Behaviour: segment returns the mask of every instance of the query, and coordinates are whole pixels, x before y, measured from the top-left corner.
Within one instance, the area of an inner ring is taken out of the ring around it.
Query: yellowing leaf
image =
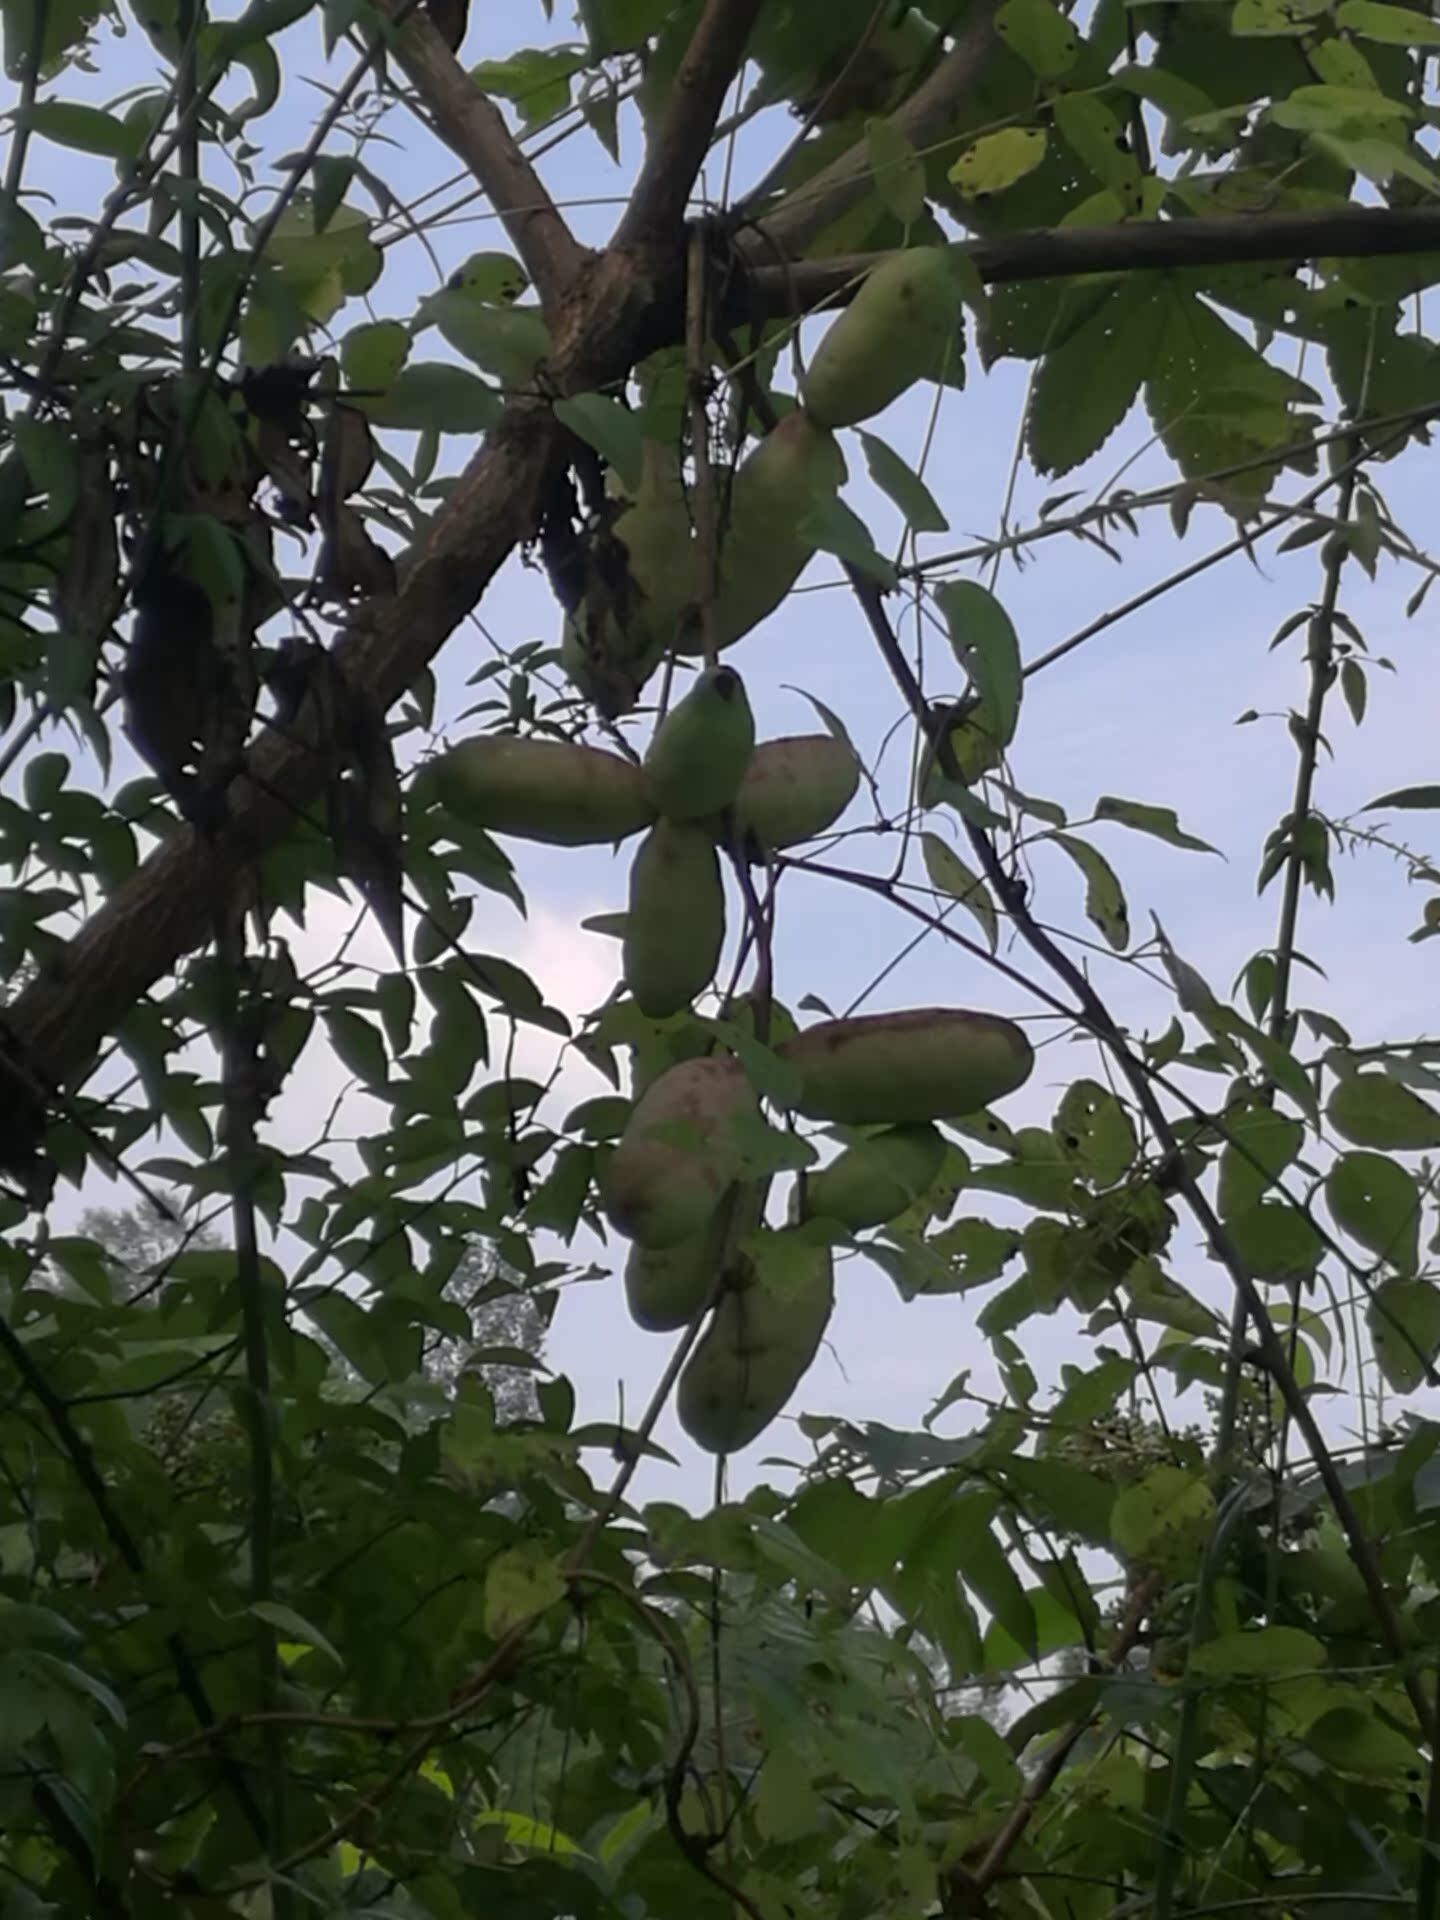
[[[995,952],[998,941],[998,915],[986,883],[965,864],[946,842],[933,833],[924,833],[921,837],[923,855],[928,876],[936,889],[951,896],[965,906],[980,923],[991,951]]]
[[[1116,1547],[1128,1559],[1178,1574],[1195,1569],[1214,1525],[1216,1509],[1213,1494],[1201,1476],[1173,1466],[1156,1467],[1118,1495],[1111,1516],[1111,1536]]]
[[[1044,158],[1047,146],[1047,135],[1042,128],[1006,128],[982,137],[964,152],[951,166],[947,176],[965,198],[975,199],[1004,191],[1039,166]]]

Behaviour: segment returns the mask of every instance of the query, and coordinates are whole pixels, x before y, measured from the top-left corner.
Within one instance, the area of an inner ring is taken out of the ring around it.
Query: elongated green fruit
[[[748,1285],[733,1287],[723,1295],[710,1323],[679,1379],[676,1410],[682,1426],[700,1446],[715,1454],[732,1452],[752,1442],[781,1412],[813,1360],[833,1309],[833,1264],[829,1248],[811,1244],[789,1229],[752,1240],[752,1276]]]
[[[828,734],[788,737],[766,742],[756,749],[734,803],[733,820],[741,845],[761,854],[808,840],[828,830],[851,803],[859,783],[860,769],[857,757],[845,743]]]
[[[437,760],[433,779],[442,802],[461,820],[501,833],[557,845],[578,846],[619,842],[649,825],[655,816],[640,769],[618,756],[578,743],[486,735],[462,742]]]
[[[698,826],[661,819],[636,851],[630,874],[629,902],[623,948],[623,973],[626,986],[643,1013],[653,1019],[664,1019],[686,1008],[713,977],[723,943],[725,919],[724,894],[715,847],[709,835]]]
[[[850,1146],[806,1182],[805,1215],[833,1219],[853,1230],[880,1225],[903,1213],[935,1180],[945,1159],[945,1139],[929,1124],[894,1127]]]
[[[754,719],[741,677],[732,669],[724,666],[705,669],[687,695],[669,712],[656,731],[643,765],[651,798],[660,813],[673,821],[693,821],[732,804],[754,752]]]
[[[1024,1085],[1034,1067],[1033,1051],[1023,1030],[1008,1019],[984,1013],[944,1009],[920,1009],[819,1023],[776,1050],[801,1071],[801,1087],[796,1109],[811,1118],[857,1125],[906,1125],[972,1114]]]
[[[668,1249],[700,1233],[741,1166],[742,1145],[738,1124],[758,1110],[758,1101],[739,1065],[727,1056],[682,1061],[654,1080],[639,1099],[604,1171],[602,1201],[613,1227],[647,1249]]]
[[[845,477],[845,461],[832,434],[819,428],[802,410],[797,410],[784,417],[745,459],[735,476],[721,553],[718,588],[713,613],[715,643],[722,650],[740,639],[781,603],[814,553],[814,545],[798,531],[809,509],[834,498]],[[683,651],[699,652],[704,640],[698,629],[682,641]]]
[[[830,325],[809,366],[804,387],[805,408],[819,424],[832,429],[856,424],[879,413],[914,383],[943,373],[947,349],[959,352],[957,333],[961,304],[960,282],[946,248],[928,247],[897,252],[870,273],[847,309]]]
[[[686,1326],[715,1292],[729,1243],[731,1249],[759,1223],[759,1189],[752,1183],[737,1190],[734,1207],[717,1207],[700,1233],[669,1248],[655,1250],[637,1246],[631,1248],[624,1275],[627,1303],[632,1319],[642,1330],[664,1332]],[[737,1256],[730,1251],[730,1264],[733,1269]]]

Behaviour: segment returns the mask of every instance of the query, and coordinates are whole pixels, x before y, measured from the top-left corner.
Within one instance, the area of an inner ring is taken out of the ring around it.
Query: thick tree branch
[[[798,258],[813,239],[873,189],[873,164],[868,141],[861,140],[793,193],[762,224],[762,238],[746,242],[746,250],[757,264],[772,264],[777,253],[784,258]],[[984,0],[957,32],[952,47],[933,72],[890,118],[893,125],[920,151],[930,147],[952,129],[958,108],[982,71],[997,41],[993,29],[994,0]]]
[[[1355,258],[1440,251],[1440,211],[1430,206],[1390,209],[1349,205],[1328,210],[1181,219],[1085,228],[1039,229],[958,244],[955,250],[973,262],[983,280],[996,284],[1093,273],[1206,267],[1269,261],[1304,261],[1330,256]],[[803,313],[847,295],[883,254],[847,254],[784,265],[758,263],[748,278],[764,309],[777,314]],[[765,231],[776,231],[783,212]]]
[[[710,145],[726,93],[740,65],[748,38],[760,13],[763,0],[708,0],[673,82],[670,97],[661,124],[649,140],[637,182],[614,237],[620,249],[649,246],[678,235],[696,181]]]
[[[464,71],[423,9],[403,6],[401,0],[381,0],[391,18],[406,14],[393,39],[393,53],[430,112],[436,131],[472,174],[501,220],[550,316],[589,255],[577,242],[533,167],[521,152],[501,114]]]
[[[326,755],[313,750],[304,708],[289,736],[270,729],[250,756],[254,779],[241,778],[230,788],[230,821],[213,841],[181,826],[83,927],[55,966],[40,974],[6,1012],[6,1024],[51,1086],[84,1075],[102,1039],[183,954],[205,942],[239,868],[289,828],[295,814],[321,791]],[[475,602],[516,543],[533,532],[557,433],[550,410],[534,402],[516,403],[462,476],[405,572],[397,595],[340,638],[336,654],[352,679],[386,709],[403,693]]]

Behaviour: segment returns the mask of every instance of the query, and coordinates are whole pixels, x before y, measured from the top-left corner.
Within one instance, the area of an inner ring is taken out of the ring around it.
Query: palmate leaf
[[[1307,423],[1294,408],[1319,401],[1313,389],[1269,361],[1198,298],[1173,281],[1155,299],[1164,314],[1156,357],[1146,382],[1146,405],[1163,443],[1186,476],[1197,478],[1301,440]],[[1262,465],[1226,481],[1227,496],[1249,503],[1265,497],[1277,470]]]

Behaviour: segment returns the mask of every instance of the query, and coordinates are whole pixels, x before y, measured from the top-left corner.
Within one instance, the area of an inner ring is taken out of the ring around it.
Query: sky
[[[1156,914],[1176,948],[1224,994],[1250,955],[1274,939],[1278,890],[1255,895],[1262,841],[1289,805],[1296,762],[1284,715],[1304,700],[1303,633],[1270,652],[1273,631],[1319,592],[1318,548],[1277,556],[1273,540],[1157,600],[1029,680],[1012,762],[1014,783],[1085,818],[1102,793],[1167,807],[1224,857],[1190,854],[1108,825],[1092,834],[1124,882],[1137,932]],[[776,994],[791,1007],[810,994],[835,1007],[975,1006],[1029,1016],[1037,1005],[960,950],[929,938],[892,967],[915,923],[849,888],[793,874],[784,883],[776,949]],[[909,739],[896,693],[835,564],[820,558],[790,601],[726,657],[744,674],[763,738],[817,726],[801,688],[838,710],[893,807],[904,796]],[[828,1341],[791,1407],[913,1428],[953,1376],[968,1366],[986,1391],[995,1379],[973,1321],[975,1299],[901,1300],[880,1271],[858,1259],[842,1263]],[[1300,975],[1296,993],[1343,1021],[1362,1044],[1434,1031],[1434,947],[1406,944],[1422,904],[1395,861],[1376,852],[1336,861],[1337,905],[1305,895],[1299,941],[1327,976]],[[1408,621],[1403,608],[1421,575],[1382,558],[1375,583],[1348,568],[1343,606],[1396,672],[1372,671],[1363,728],[1332,700],[1316,804],[1339,816],[1396,787],[1436,779],[1437,668],[1430,605]],[[571,1016],[598,1006],[615,982],[615,944],[578,923],[624,907],[628,852],[561,852],[509,843],[530,912],[482,894],[467,938],[520,963]],[[1114,532],[1121,563],[1071,538],[1049,539],[993,580],[1030,660],[1234,533],[1218,508],[1199,507],[1181,539],[1163,509],[1141,516],[1138,538]],[[953,530],[921,543],[931,553],[995,534],[1024,408],[1028,368],[1008,361],[983,374],[972,351],[966,392],[944,396],[924,473]],[[564,1290],[547,1357],[575,1383],[583,1419],[635,1418],[664,1367],[670,1342],[630,1327],[616,1274]],[[558,639],[558,614],[540,573],[512,560],[439,661],[441,727],[449,740],[465,737],[466,678],[494,647]],[[546,182],[584,240],[603,241],[637,158],[635,125],[624,118],[621,163],[614,170],[591,139],[571,140],[541,163]],[[1027,526],[1062,487],[1089,499],[1130,462],[1124,483],[1138,489],[1174,477],[1138,410],[1094,461],[1058,482],[1018,467],[1010,525]],[[293,92],[257,129],[271,155],[295,150],[324,88],[349,68],[348,52],[326,66],[308,22],[283,42]],[[571,32],[562,0],[549,30],[537,5],[477,8],[461,56],[467,63]],[[1090,946],[1082,949],[1096,983],[1131,1028],[1159,1032],[1170,1019],[1169,997],[1135,968]],[[397,194],[417,194],[454,170],[449,158],[399,109],[385,122],[384,176]],[[338,1065],[312,1051],[274,1115],[277,1137],[295,1146],[314,1134],[344,1080]],[[1001,1109],[1012,1122],[1046,1120],[1068,1080],[1100,1068],[1092,1046],[1063,1042],[1043,1048],[1032,1084]],[[1395,518],[1423,545],[1432,524],[1433,462],[1421,449],[1375,471]],[[1034,860],[1034,899],[1045,923],[1091,940],[1078,873],[1052,852]],[[31,169],[60,209],[90,206],[114,175],[43,141]],[[112,101],[152,67],[149,45],[133,30],[122,39],[102,30],[83,97]],[[643,1496],[704,1501],[711,1469],[666,1415],[656,1435],[680,1464],[645,1468]],[[293,940],[300,965],[320,963],[351,930],[354,910],[321,896]],[[916,464],[929,432],[934,389],[917,388],[872,427]],[[863,458],[851,442],[849,499],[884,551],[897,550],[898,516],[865,480]],[[1078,1322],[1062,1314],[1026,1327],[1023,1340],[1042,1374],[1076,1358]],[[767,115],[736,145],[735,186],[754,180],[792,124]],[[474,211],[434,236],[445,268],[504,238]],[[783,1422],[732,1463],[731,1486],[744,1488],[776,1453],[803,1458],[804,1442]],[[398,254],[414,280],[378,288],[374,314],[407,313],[435,275],[414,248]],[[572,1055],[555,1087],[554,1116],[609,1088]],[[1214,1301],[1224,1297],[1184,1221],[1175,1240],[1184,1277]],[[515,1068],[543,1078],[553,1058],[548,1040],[524,1029]],[[960,673],[931,639],[926,648],[929,686],[960,691]],[[385,942],[368,923],[350,950],[360,962],[387,967]],[[1424,814],[1402,823],[1411,844],[1440,853]],[[76,1200],[125,1205],[125,1190],[96,1181]],[[574,1252],[610,1269],[619,1255],[580,1236]],[[346,1132],[379,1121],[359,1099],[346,1112]],[[941,1431],[963,1431],[977,1416],[963,1406],[944,1416]],[[860,839],[841,850],[857,866],[881,853]],[[925,825],[958,841],[956,824],[933,814]],[[845,824],[867,819],[859,800]]]

